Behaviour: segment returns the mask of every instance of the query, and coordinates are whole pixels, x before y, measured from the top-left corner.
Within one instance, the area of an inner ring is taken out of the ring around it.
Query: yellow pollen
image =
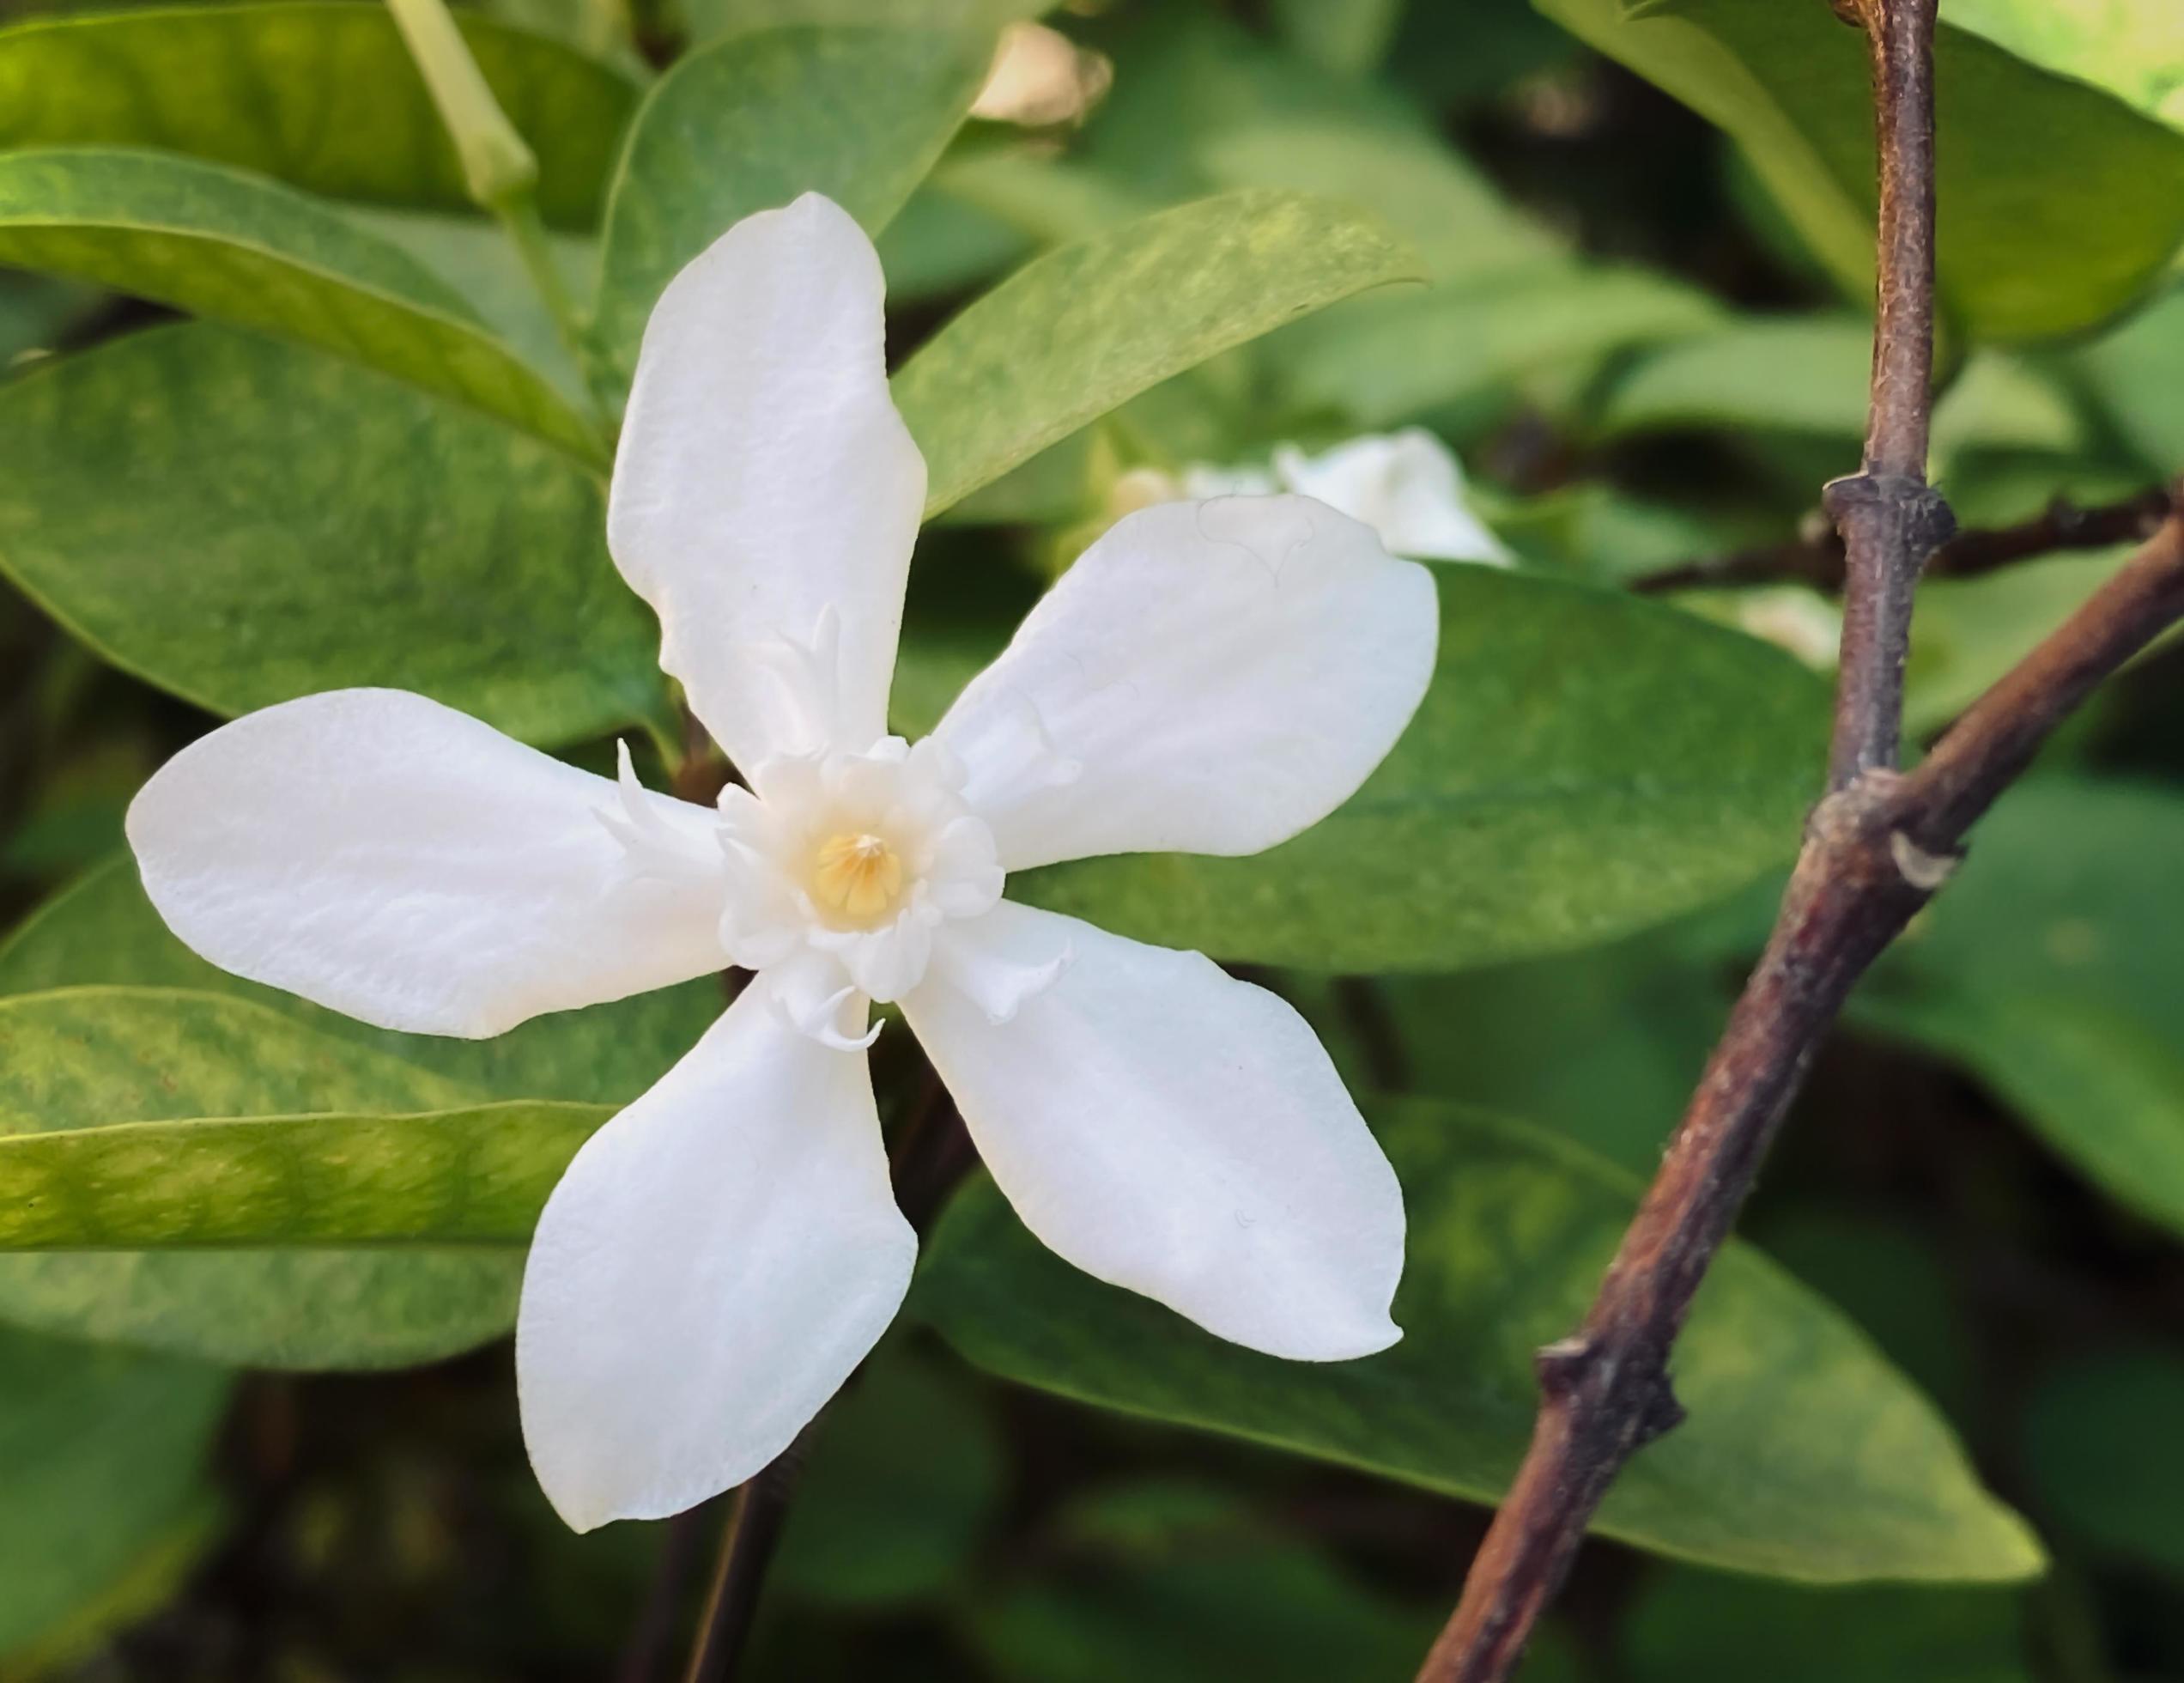
[[[828,908],[858,919],[871,917],[891,907],[901,890],[904,871],[898,855],[883,837],[867,833],[839,835],[824,842],[817,851],[810,882],[815,896]]]

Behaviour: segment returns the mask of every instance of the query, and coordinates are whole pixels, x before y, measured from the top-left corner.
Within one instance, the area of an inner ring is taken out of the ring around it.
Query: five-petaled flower
[[[1000,1188],[1033,1233],[1083,1270],[1158,1299],[1222,1338],[1294,1359],[1352,1358],[1388,1346],[1404,1231],[1399,1187],[1313,1033],[1287,1004],[1192,953],[1159,949],[1001,898],[1005,872],[1118,851],[1255,854],[1314,823],[1349,797],[1396,741],[1427,686],[1436,641],[1434,585],[1358,524],[1301,496],[1222,499],[1149,508],[1112,528],[1061,579],[927,739],[909,746],[885,722],[909,558],[925,497],[925,464],[888,395],[877,257],[844,211],[810,195],[737,224],[666,289],[646,331],[610,497],[610,551],[663,623],[662,665],[745,776],[710,810],[640,787],[624,754],[619,789],[418,695],[355,689],[275,705],[212,732],[157,774],[131,806],[128,829],[151,899],[182,939],[224,968],[389,1029],[471,1037],[737,965],[757,975],[696,1047],[577,1153],[539,1218],[523,1288],[516,1348],[525,1440],[545,1492],[572,1526],[673,1513],[744,1479],[782,1449],[858,1364],[895,1314],[911,1276],[916,1237],[895,1206],[865,1058],[871,1003],[893,1002],[925,1046]]]

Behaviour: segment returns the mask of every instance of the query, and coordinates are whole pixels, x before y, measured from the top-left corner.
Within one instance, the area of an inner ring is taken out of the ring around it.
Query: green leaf
[[[459,162],[385,7],[306,0],[273,0],[273,3],[192,5],[26,21],[0,31],[0,148],[101,144],[150,147],[256,171],[321,195],[415,208],[470,209]],[[597,218],[617,144],[638,97],[634,80],[559,43],[470,15],[460,25],[488,85],[538,159],[540,212],[557,226],[588,228]]]
[[[1412,1068],[1408,1090],[1544,1123],[1633,1172],[1650,1173],[1682,1114],[1721,1028],[1729,1004],[1720,954],[1696,952],[1683,923],[1611,945],[1449,975],[1388,978],[1379,983]],[[1344,1070],[1358,1088],[1366,1072]]]
[[[638,115],[610,203],[597,320],[603,350],[626,380],[652,306],[672,276],[742,217],[816,191],[836,200],[870,233],[878,234],[926,173],[969,108],[992,54],[991,34],[906,30],[821,30],[794,28],[735,35],[689,55],[658,84]]]
[[[1450,970],[1605,941],[1719,897],[1793,856],[1818,781],[1827,710],[1823,684],[1777,647],[1625,594],[1475,566],[1435,568],[1442,609],[1438,669],[1426,699],[1395,750],[1345,806],[1295,840],[1249,860],[1149,854],[1084,860],[1012,878],[1011,895],[1162,945],[1313,970]]]
[[[1720,307],[1694,288],[1650,270],[1557,261],[1468,286],[1364,301],[1285,334],[1275,380],[1283,402],[1295,413],[1333,410],[1364,427],[1392,425],[1441,407],[1496,393],[1544,370],[1587,372],[1623,350],[1714,330],[1725,319]]]
[[[1944,311],[1977,337],[2015,339],[2063,334],[2090,325],[2132,303],[2184,240],[2184,137],[2097,89],[2022,58],[1944,18],[1936,40],[1937,130],[1948,138],[1938,153],[1938,294]],[[1864,39],[1822,5],[1756,0],[1535,0],[1540,9],[1598,48],[1674,94],[1734,137],[1780,206],[1855,298],[1870,295],[1876,197],[1871,94]]]
[[[1446,1106],[1410,1101],[1377,1109],[1378,1132],[1404,1183],[1410,1223],[1410,1261],[1393,1311],[1406,1336],[1389,1352],[1353,1364],[1287,1364],[1215,1340],[1150,1301],[1091,1280],[1038,1247],[987,1186],[958,1198],[930,1245],[911,1305],[980,1367],[1079,1400],[1229,1435],[1349,1465],[1477,1501],[1497,1498],[1524,1454],[1537,1405],[1531,1352],[1576,1324],[1638,1197],[1641,1183],[1552,1136]],[[1733,1241],[1714,1267],[1677,1353],[1674,1379],[1690,1419],[1631,1463],[1599,1514],[1600,1532],[1662,1553],[1771,1576],[1818,1582],[2018,1579],[2041,1570],[2041,1552],[2021,1522],[1981,1489],[1960,1448],[1931,1407],[1834,1310]]]
[[[519,1101],[408,1115],[330,1113],[104,1123],[94,1114],[69,1109],[73,1124],[39,1133],[0,1135],[0,1250],[294,1247],[379,1243],[526,1244],[545,1200],[578,1147],[613,1112],[606,1106]],[[23,1012],[0,1002],[0,1040]],[[131,1028],[142,1012],[123,1009],[117,1015]],[[21,1084],[0,1084],[0,1100]]]
[[[1352,204],[1374,214],[1416,245],[1429,277],[1444,284],[1531,266],[1563,254],[1563,243],[1505,199],[1486,175],[1449,144],[1435,119],[1380,82],[1338,76],[1277,49],[1237,23],[1199,8],[1154,8],[1121,48],[1122,75],[1092,121],[1082,153],[1089,169],[1109,186],[1161,204],[1216,191],[1254,188],[1309,192]],[[1315,7],[1354,30],[1369,4]]]
[[[1627,1683],[1690,1683],[1695,1679],[1765,1679],[1771,1683],[2034,1683],[2024,1613],[2017,1597],[1992,1591],[1892,1588],[1816,1591],[1689,1570],[1663,1571],[1643,1586],[1629,1613],[1619,1651]]]
[[[0,1321],[100,1341],[124,1342],[228,1364],[309,1368],[403,1366],[464,1350],[502,1333],[513,1321],[523,1259],[516,1249],[328,1250],[72,1251],[0,1256]],[[0,1135],[39,1133],[102,1121],[319,1111],[424,1109],[460,1105],[476,1097],[458,1083],[236,999],[163,989],[78,987],[0,1000]]]
[[[928,513],[936,513],[1155,383],[1287,321],[1367,287],[1419,276],[1415,257],[1378,222],[1341,204],[1292,193],[1253,190],[1219,196],[1162,212],[1041,257],[965,310],[911,359],[895,379],[895,397],[926,456],[929,471]]]
[[[2175,1428],[2184,1415],[2184,1361],[2167,1346],[2124,1346],[2080,1358],[2041,1376],[2026,1403],[2020,1436],[2023,1463],[2035,1498],[2060,1526],[2083,1539],[2103,1557],[2142,1564],[2184,1580],[2184,1455]]]
[[[2184,14],[2168,0],[2099,0],[2098,3],[2056,4],[2054,0],[1946,0],[1949,21],[1986,37],[2023,58],[2105,88],[2138,109],[2184,130]]]
[[[215,712],[232,714],[331,687],[383,684],[422,691],[531,742],[565,743],[659,714],[664,704],[652,617],[617,577],[605,552],[600,487],[558,452],[371,372],[251,336],[203,325],[144,331],[34,371],[0,390],[0,570],[72,632],[117,665]],[[114,494],[124,463],[128,495]]]
[[[1107,1488],[1074,1500],[1034,1535],[1020,1568],[973,1598],[967,1610],[969,1634],[999,1677],[1039,1679],[1040,1683],[1204,1683],[1204,1679],[1250,1677],[1256,1683],[1320,1683],[1330,1678],[1394,1678],[1406,1675],[1433,1640],[1440,1611],[1429,1606],[1403,1605],[1358,1582],[1303,1537],[1286,1534],[1277,1520],[1208,1485],[1149,1482]]]
[[[97,149],[0,155],[0,262],[107,286],[194,313],[265,331],[368,366],[509,422],[598,467],[605,463],[603,442],[546,380],[487,330],[458,295],[402,250],[300,193],[231,170],[148,152]]]
[[[232,1386],[228,1374],[195,1364],[41,1338],[0,1327],[0,1465],[7,1468],[7,1499],[0,1504],[0,1674],[28,1678],[41,1659],[61,1660],[129,1601],[130,1582],[179,1546],[205,1541],[212,1516],[206,1461]]]
[[[316,1030],[446,1078],[479,1100],[544,1099],[585,1104],[622,1104],[639,1096],[696,1041],[721,1010],[721,990],[712,977],[585,1010],[553,1014],[486,1042],[405,1034],[375,1029],[276,990],[241,981],[199,958],[168,932],[143,892],[133,860],[121,854],[93,869],[41,907],[0,948],[0,996],[89,984],[154,987],[220,993],[263,1007]]]
[[[585,383],[558,325],[504,228],[484,217],[350,205],[342,210],[346,218],[407,252],[460,295],[470,312],[558,390],[579,403],[585,401]],[[545,246],[567,295],[583,307],[598,277],[598,243],[596,239],[549,233]]]
[[[768,1585],[786,1597],[846,1609],[894,1606],[943,1597],[962,1582],[1004,1497],[1004,1451],[997,1427],[956,1367],[944,1369],[897,1349],[874,1361],[824,1416],[822,1445],[801,1480]]]
[[[2052,1145],[2125,1206],[2184,1232],[2184,950],[2174,938],[2172,862],[2184,849],[2184,798],[2151,787],[2052,777],[2013,789],[1975,833],[1967,860],[1943,894],[1852,999],[1852,1022],[1922,1047],[1973,1072]]]
[[[1737,318],[1714,331],[1653,349],[1635,360],[1604,397],[1597,424],[1607,436],[1658,430],[1707,428],[1780,430],[1857,440],[1865,431],[1872,340],[1870,323],[1855,317],[1802,316]]]

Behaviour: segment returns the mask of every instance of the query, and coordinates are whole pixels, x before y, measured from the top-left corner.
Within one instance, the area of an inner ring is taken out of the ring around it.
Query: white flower
[[[1512,556],[1469,507],[1460,464],[1438,436],[1415,426],[1392,434],[1359,436],[1313,456],[1289,444],[1276,447],[1270,469],[1195,465],[1186,468],[1167,495],[1196,498],[1287,491],[1310,496],[1374,528],[1390,553],[1414,558],[1508,565]],[[1154,500],[1142,482],[1133,483],[1128,495],[1139,506]]]
[[[128,827],[150,897],[177,934],[215,963],[390,1030],[473,1036],[738,964],[759,974],[693,1050],[578,1152],[539,1220],[523,1291],[516,1351],[525,1434],[544,1490],[572,1526],[674,1513],[744,1479],[782,1449],[862,1358],[897,1310],[916,1244],[893,1202],[865,1058],[870,1002],[895,1000],[948,1085],[992,1176],[1031,1230],[1080,1268],[1160,1300],[1219,1336],[1289,1358],[1345,1359],[1386,1347],[1404,1240],[1400,1189],[1319,1042],[1289,1006],[1194,954],[1147,946],[1001,898],[1004,872],[1120,850],[1254,854],[1314,823],[1351,794],[1398,737],[1427,685],[1436,641],[1434,588],[1423,568],[1388,557],[1365,527],[1298,496],[1165,505],[1117,525],[1054,587],[927,740],[908,747],[884,725],[907,566],[925,489],[924,463],[890,401],[883,364],[882,275],[871,245],[839,207],[813,195],[738,223],[667,288],[646,331],[611,492],[608,537],[618,568],[661,617],[664,665],[749,782],[702,806],[594,777],[417,695],[362,689],[302,698],[238,720],[185,749],[136,799]]]

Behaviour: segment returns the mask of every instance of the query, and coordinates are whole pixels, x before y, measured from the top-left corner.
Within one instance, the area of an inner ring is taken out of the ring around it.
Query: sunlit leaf
[[[459,295],[403,252],[301,194],[234,171],[147,152],[88,149],[0,155],[0,263],[105,285],[203,316],[263,330],[369,366],[525,429],[598,466],[604,461],[603,441],[548,380],[490,332]]]
[[[1364,288],[1417,276],[1415,256],[1380,223],[1342,204],[1287,192],[1245,191],[1183,205],[1044,255],[968,307],[922,348],[895,378],[895,396],[929,463],[928,513],[936,513],[1156,382],[1287,321]]]
[[[469,1347],[500,1334],[512,1322],[522,1261],[518,1249],[58,1251],[0,1257],[0,1323],[251,1365],[348,1368],[408,1365]],[[320,1109],[422,1109],[463,1103],[472,1096],[458,1084],[387,1055],[305,1027],[264,1008],[211,994],[87,987],[0,999],[0,1047],[8,1090],[0,1097],[0,1133],[43,1133],[98,1117],[151,1121]]]

